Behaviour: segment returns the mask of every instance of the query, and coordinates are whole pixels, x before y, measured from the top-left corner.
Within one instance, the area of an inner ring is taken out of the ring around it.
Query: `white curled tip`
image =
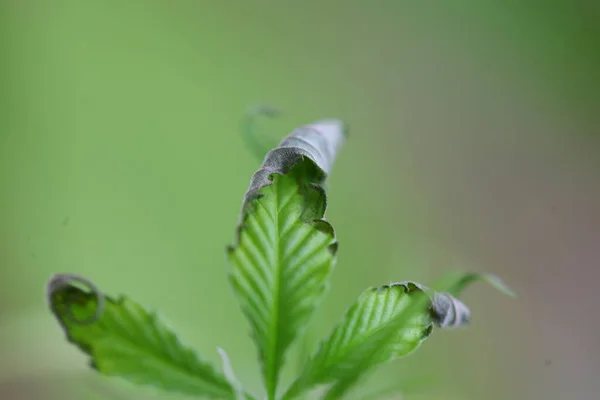
[[[335,119],[324,119],[309,125],[310,127],[319,131],[323,134],[322,135],[328,138],[330,143],[334,143],[338,145],[338,147],[342,145],[345,141],[348,136],[348,130],[346,125],[341,120]]]
[[[326,164],[328,168],[323,168],[328,172],[340,149],[344,143],[347,137],[347,127],[341,120],[335,119],[323,119],[308,125],[307,125],[311,130],[318,131],[324,140],[320,141],[322,147],[321,151],[327,154],[328,160]]]
[[[341,120],[335,119],[323,119],[308,125],[322,132],[327,136],[331,136],[335,137],[340,136],[347,137],[347,128],[345,124]]]

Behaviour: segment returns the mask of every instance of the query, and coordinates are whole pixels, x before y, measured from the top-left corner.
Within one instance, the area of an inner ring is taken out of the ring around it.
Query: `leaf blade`
[[[324,121],[297,129],[266,155],[262,165],[254,175],[244,198],[235,244],[227,250],[230,268],[229,277],[242,309],[251,326],[252,336],[257,347],[264,381],[269,399],[275,397],[280,372],[288,348],[302,330],[327,290],[329,278],[334,267],[337,244],[334,231],[330,224],[323,219],[327,203],[325,191],[321,187],[331,169],[337,152],[343,141],[342,125],[337,121]]]
[[[319,385],[334,383],[330,391],[336,392],[342,387],[354,381],[373,366],[384,363],[392,359],[406,355],[417,349],[420,345],[431,333],[433,322],[427,313],[415,314],[415,310],[425,309],[428,301],[420,286],[410,282],[382,286],[377,288],[370,288],[363,292],[354,304],[348,308],[342,319],[333,330],[329,337],[321,342],[316,353],[306,365],[304,371],[288,390],[284,398],[288,399],[293,398],[306,390]]]
[[[199,358],[192,349],[182,344],[173,331],[160,321],[155,313],[148,312],[139,304],[125,297],[114,299],[103,294],[92,284],[84,278],[60,273],[52,278],[48,286],[48,298],[52,312],[64,331],[68,341],[90,356],[90,366],[105,375],[112,377],[120,377],[136,384],[152,386],[168,391],[194,396],[229,399],[234,397],[233,389],[225,377],[208,363]],[[71,282],[80,282],[93,290],[84,290]]]
[[[465,304],[451,294],[458,294],[473,282],[480,280],[488,282],[506,294],[512,294],[511,290],[493,275],[465,273],[446,282],[436,291],[415,282],[395,282],[376,288],[367,289],[352,306],[348,308],[342,320],[327,339],[322,341],[317,352],[306,365],[305,369],[298,379],[292,384],[284,396],[287,400],[317,385],[331,383],[324,399],[337,399],[344,395],[359,379],[376,366],[409,354],[418,348],[430,335],[434,325],[441,328],[454,328],[470,324],[470,312]],[[417,295],[411,303],[401,302],[399,296],[409,297]],[[379,300],[378,308],[371,308],[370,312],[365,312],[370,304]],[[364,314],[370,315],[366,320]]]

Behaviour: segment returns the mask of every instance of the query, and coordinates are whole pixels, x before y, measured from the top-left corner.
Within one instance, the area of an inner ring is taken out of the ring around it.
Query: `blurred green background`
[[[85,358],[67,344],[44,303],[44,285],[53,272],[74,272],[88,277],[111,294],[125,293],[146,305],[160,310],[177,330],[208,359],[219,362],[216,346],[226,348],[240,378],[253,390],[260,390],[259,374],[247,324],[238,309],[225,276],[224,246],[232,242],[243,195],[257,164],[241,140],[240,124],[243,111],[260,100],[284,109],[283,118],[263,123],[264,132],[280,138],[300,125],[331,116],[348,122],[351,133],[329,180],[329,218],[337,230],[341,249],[332,289],[310,328],[312,344],[329,330],[348,304],[366,287],[407,279],[428,283],[453,270],[489,271],[502,276],[521,296],[512,300],[482,285],[471,288],[463,298],[475,314],[470,329],[436,333],[418,353],[380,369],[354,393],[356,398],[378,387],[432,377],[436,384],[405,397],[419,400],[490,399],[597,399],[600,392],[600,356],[597,288],[600,253],[600,5],[591,1],[300,1],[81,1],[1,0],[0,5],[1,52],[0,181],[0,399],[147,399],[161,396],[88,372]],[[288,382],[296,367],[292,358],[284,376]]]

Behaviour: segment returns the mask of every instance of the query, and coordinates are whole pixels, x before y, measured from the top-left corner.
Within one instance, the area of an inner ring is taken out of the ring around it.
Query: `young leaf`
[[[266,155],[261,167],[254,175],[244,199],[235,245],[228,248],[228,256],[230,267],[230,279],[242,309],[250,324],[253,339],[257,347],[268,398],[275,398],[280,371],[283,366],[286,350],[303,329],[327,289],[330,275],[334,266],[337,244],[332,226],[323,219],[326,207],[326,196],[322,186],[333,164],[336,154],[344,139],[341,122],[328,120],[297,129]]]
[[[427,309],[428,297],[423,295],[422,289],[416,284],[407,282],[367,289],[347,311],[341,321],[326,340],[322,341],[316,354],[310,359],[300,377],[292,384],[284,398],[292,398],[306,390],[316,386],[341,381],[350,381],[373,366],[410,353],[416,349],[431,333],[433,322]]]
[[[307,364],[302,374],[290,387],[284,398],[292,398],[306,390],[319,384],[333,383],[325,397],[330,399],[339,398],[356,383],[359,378],[376,366],[408,354],[416,349],[430,335],[434,324],[440,327],[455,327],[469,324],[470,312],[463,303],[448,293],[433,291],[415,282],[398,282],[373,289],[369,289],[362,294],[356,303],[347,310],[346,314],[327,340],[322,342],[316,354]],[[461,279],[449,287],[461,288],[475,279]]]
[[[121,297],[116,300],[104,295],[89,280],[73,275],[55,275],[48,284],[48,298],[51,309],[64,331],[68,340],[91,357],[91,366],[107,376],[117,376],[138,384],[151,385],[165,390],[193,396],[224,399],[233,399],[236,394],[226,378],[208,363],[199,359],[193,351],[182,344],[173,332],[153,314],[145,310],[138,304],[127,298]],[[81,288],[78,283],[88,289]]]

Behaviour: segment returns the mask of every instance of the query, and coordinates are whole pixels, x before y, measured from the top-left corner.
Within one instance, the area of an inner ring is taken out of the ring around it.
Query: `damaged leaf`
[[[331,169],[338,150],[344,140],[343,127],[339,121],[327,120],[296,129],[274,149],[267,153],[261,166],[252,178],[249,188],[244,198],[235,244],[227,249],[230,268],[230,279],[242,309],[250,324],[253,339],[257,347],[268,398],[275,398],[280,372],[284,362],[286,351],[297,336],[303,332],[306,325],[325,292],[335,263],[337,244],[333,228],[324,218],[327,202],[326,194],[322,186]]]
[[[463,326],[470,322],[470,313],[467,307],[459,300],[447,292],[437,292],[415,282],[396,282],[376,288],[367,289],[349,309],[328,338],[322,341],[315,355],[310,359],[300,377],[291,385],[284,398],[289,399],[297,396],[307,390],[319,385],[332,384],[325,398],[339,398],[365,374],[376,366],[389,362],[409,354],[418,348],[431,334],[434,326],[445,328]],[[460,291],[467,285],[477,279],[466,279],[462,276],[448,287]]]
[[[86,279],[72,275],[55,275],[48,284],[48,299],[52,312],[62,327],[68,340],[90,356],[90,365],[104,375],[123,378],[133,383],[154,386],[161,389],[191,396],[226,399],[235,399],[234,390],[226,378],[212,366],[198,357],[193,350],[182,344],[176,335],[153,313],[149,312],[137,303],[125,297],[114,299],[101,293],[95,285]]]

